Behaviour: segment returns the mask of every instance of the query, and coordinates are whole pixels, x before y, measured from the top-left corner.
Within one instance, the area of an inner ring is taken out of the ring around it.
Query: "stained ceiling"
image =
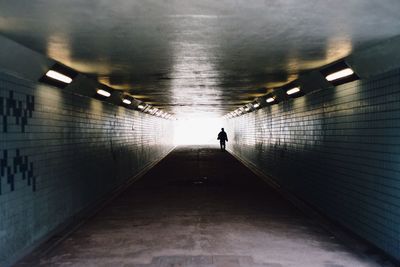
[[[274,88],[297,78],[299,74],[342,58],[363,48],[400,34],[400,0],[349,0],[345,1],[291,0],[150,0],[29,0],[9,1],[1,0],[0,5],[0,34],[88,75],[118,90],[124,90],[135,97],[180,117],[197,116],[219,116],[235,109]]]

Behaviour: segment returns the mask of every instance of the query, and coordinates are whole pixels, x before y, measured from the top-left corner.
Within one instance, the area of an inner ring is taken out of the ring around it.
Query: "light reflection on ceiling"
[[[219,0],[166,0],[162,1],[144,0],[117,0],[109,1],[87,0],[61,1],[48,0],[34,1],[21,0],[17,1],[1,1],[0,6],[0,34],[5,36],[88,75],[113,88],[124,91],[157,107],[181,117],[222,115],[265,94],[271,89],[296,79],[300,74],[332,62],[373,44],[400,34],[400,0],[352,0],[344,1],[286,0]]]

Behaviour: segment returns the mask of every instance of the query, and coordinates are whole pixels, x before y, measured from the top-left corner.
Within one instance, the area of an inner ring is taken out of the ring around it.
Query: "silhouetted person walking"
[[[225,151],[225,142],[228,142],[227,134],[226,133],[224,130],[224,128],[221,128],[221,132],[218,135],[217,141],[218,140],[220,140],[220,146],[222,151]]]

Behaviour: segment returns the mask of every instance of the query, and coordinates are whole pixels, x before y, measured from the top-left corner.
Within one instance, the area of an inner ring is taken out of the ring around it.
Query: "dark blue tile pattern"
[[[125,108],[112,105],[90,98],[69,93],[67,89],[63,90],[45,85],[33,83],[0,72],[0,188],[0,266],[4,266],[6,261],[11,259],[61,224],[101,198],[139,172],[146,166],[163,157],[172,147],[172,122]]]
[[[25,132],[25,127],[28,123],[28,119],[32,117],[33,112],[35,108],[34,96],[26,93],[24,101],[15,99],[14,95],[14,91],[10,90],[7,90],[8,93],[6,97],[0,97],[0,115],[2,118],[2,128],[3,132],[8,132],[8,123],[14,123],[20,126],[21,132]],[[14,121],[10,122],[11,119],[14,119]],[[6,90],[3,87],[2,90]]]
[[[30,162],[28,156],[21,154],[19,149],[12,151],[14,155],[10,160],[8,159],[9,151],[7,150],[0,151],[0,196],[3,190],[2,185],[2,181],[6,180],[9,187],[9,191],[15,191],[15,179],[20,176],[22,180],[26,181],[26,185],[32,187],[32,191],[35,191],[36,187],[36,181],[33,170],[33,162]]]

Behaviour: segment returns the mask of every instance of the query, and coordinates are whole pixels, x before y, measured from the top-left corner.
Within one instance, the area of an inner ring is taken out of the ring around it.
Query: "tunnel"
[[[0,1],[0,267],[30,266],[235,267],[313,267],[400,266],[400,2],[396,0],[301,1],[289,0],[216,1],[206,0],[116,0],[30,1]]]

